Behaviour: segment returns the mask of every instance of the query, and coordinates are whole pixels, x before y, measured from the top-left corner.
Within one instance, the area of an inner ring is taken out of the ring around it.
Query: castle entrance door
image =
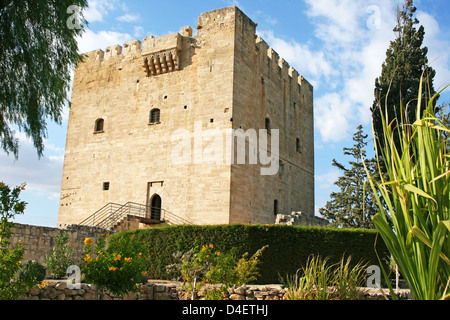
[[[162,199],[160,195],[162,191],[163,185],[163,181],[159,181],[155,182],[148,182],[147,199],[147,209],[146,216],[151,219],[160,221],[161,219],[162,203]]]
[[[160,196],[156,194],[155,194],[152,199],[151,202],[151,219],[154,220],[161,220],[161,212],[162,200]]]

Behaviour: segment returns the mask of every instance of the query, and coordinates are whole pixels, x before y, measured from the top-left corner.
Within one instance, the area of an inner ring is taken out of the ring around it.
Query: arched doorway
[[[154,220],[161,220],[161,216],[162,200],[160,196],[156,194],[152,197],[151,202],[151,219]]]

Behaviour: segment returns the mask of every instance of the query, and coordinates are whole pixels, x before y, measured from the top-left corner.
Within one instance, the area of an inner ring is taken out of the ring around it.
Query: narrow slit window
[[[297,138],[296,141],[296,150],[297,152],[301,152],[301,143],[299,138]]]
[[[269,135],[271,131],[271,127],[270,120],[271,119],[267,118],[265,120],[265,130],[266,130]]]
[[[275,199],[274,202],[274,207],[273,209],[274,215],[278,215],[279,210],[278,205],[278,200]]]
[[[105,191],[109,191],[110,187],[110,183],[108,182],[104,182],[103,185],[103,190]]]
[[[152,109],[150,113],[150,123],[153,124],[160,123],[160,109]]]

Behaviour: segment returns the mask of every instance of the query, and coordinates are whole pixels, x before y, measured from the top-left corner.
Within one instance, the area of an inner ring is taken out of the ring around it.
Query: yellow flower
[[[114,267],[109,267],[109,271],[115,271],[118,269]]]
[[[91,261],[91,258],[89,254],[87,254],[84,258],[84,260],[88,263],[92,262]]]
[[[123,259],[127,262],[131,262],[132,260],[132,259],[130,256],[129,258],[125,258]]]
[[[202,246],[202,251],[204,251],[208,248],[206,246]]]
[[[19,261],[15,264],[18,266],[22,265],[21,264],[21,261]]]
[[[147,272],[145,270],[143,273],[142,271],[142,276],[146,276],[147,274]]]
[[[0,187],[4,187],[6,185],[4,183],[0,183]]]
[[[119,261],[121,259],[121,255],[119,253],[114,259],[115,261]]]
[[[209,245],[209,246],[212,250],[214,248],[212,244]]]
[[[137,254],[140,256],[143,254],[141,253]]]
[[[218,256],[220,255],[220,252],[218,251],[214,253]]]
[[[92,244],[93,243],[92,239],[88,238],[85,238],[84,243],[87,244]]]
[[[46,281],[42,281],[42,283],[37,285],[40,289],[48,286],[49,284],[50,283]]]

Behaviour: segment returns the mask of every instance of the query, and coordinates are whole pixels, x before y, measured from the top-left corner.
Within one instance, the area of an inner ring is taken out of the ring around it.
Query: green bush
[[[62,279],[66,277],[66,272],[68,267],[73,264],[71,257],[72,253],[72,249],[69,246],[69,238],[68,233],[64,231],[60,231],[57,236],[55,240],[56,244],[56,248],[52,248],[49,254],[44,256],[44,260],[50,272],[53,279]]]
[[[206,243],[213,243],[216,250],[225,253],[234,250],[236,255],[241,256],[247,252],[251,255],[264,246],[269,246],[261,257],[260,276],[255,282],[264,284],[279,283],[280,279],[288,274],[295,274],[297,270],[305,265],[311,254],[329,257],[331,263],[336,263],[340,261],[343,255],[352,257],[352,261],[356,264],[361,261],[369,265],[378,263],[377,253],[381,259],[387,258],[388,252],[381,238],[377,238],[377,232],[373,230],[355,229],[337,229],[313,227],[274,225],[239,225],[200,226],[172,226],[153,228],[145,230],[132,230],[111,235],[109,244],[112,249],[123,238],[131,239],[137,244],[144,247],[142,252],[149,258],[147,276],[153,279],[170,280],[170,276],[166,271],[166,266],[176,262],[173,254],[179,252],[186,252],[196,247],[200,247]],[[377,248],[375,252],[375,243]]]
[[[19,269],[18,274],[18,278],[23,281],[27,281],[35,279],[35,281],[40,282],[44,280],[46,275],[46,268],[42,265],[39,263],[35,261],[28,260],[27,262],[21,263]]]
[[[243,255],[240,259],[231,252],[223,253],[214,249],[214,244],[209,244],[184,253],[179,252],[173,256],[179,263],[174,264],[167,266],[168,272],[173,272],[179,275],[184,283],[182,288],[190,296],[196,298],[194,293],[206,288],[205,300],[222,300],[223,294],[228,292],[228,289],[234,286],[238,287],[257,279],[259,259],[266,247],[261,248],[251,257],[247,254]]]

